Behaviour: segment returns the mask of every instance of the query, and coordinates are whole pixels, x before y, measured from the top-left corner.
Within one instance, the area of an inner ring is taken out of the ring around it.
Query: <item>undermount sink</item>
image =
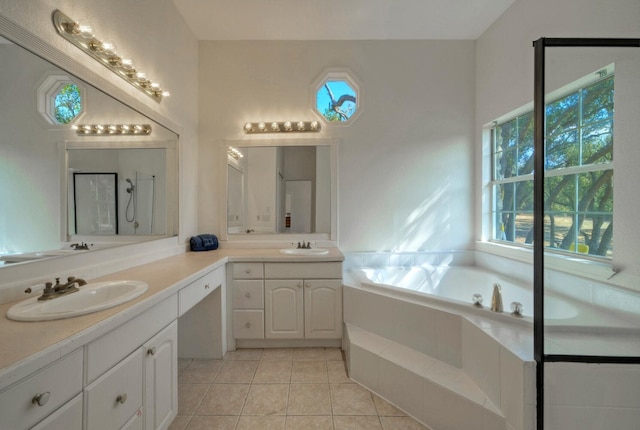
[[[52,300],[40,301],[35,297],[23,301],[11,307],[7,312],[7,318],[19,321],[41,321],[68,318],[95,312],[110,308],[132,300],[145,293],[148,288],[148,284],[140,281],[122,280],[120,281],[112,281],[89,283],[81,287],[78,292],[58,297]]]
[[[319,248],[308,249],[298,248],[286,248],[279,251],[283,254],[296,255],[308,255],[315,256],[324,255],[329,253],[329,249]]]

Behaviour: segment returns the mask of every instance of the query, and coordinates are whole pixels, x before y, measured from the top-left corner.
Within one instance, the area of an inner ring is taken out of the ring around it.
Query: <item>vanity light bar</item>
[[[72,19],[59,10],[55,10],[53,16],[54,25],[59,34],[67,40],[135,87],[155,100],[159,102],[166,96],[170,95],[169,91],[164,91],[159,84],[148,79],[145,73],[136,69],[131,59],[124,58],[117,54],[114,43],[96,38],[92,28],[89,24],[79,22]]]
[[[152,127],[148,124],[79,124],[71,126],[71,129],[75,131],[77,135],[81,136],[94,135],[108,136],[123,135],[150,135],[152,132]]]
[[[233,147],[228,147],[227,154],[237,160],[243,157],[243,154],[237,149]]]
[[[287,121],[285,122],[269,122],[271,123],[261,122],[255,123],[249,122],[245,123],[243,129],[246,134],[275,133],[302,132],[319,132],[321,128],[319,121],[303,121],[293,122]]]

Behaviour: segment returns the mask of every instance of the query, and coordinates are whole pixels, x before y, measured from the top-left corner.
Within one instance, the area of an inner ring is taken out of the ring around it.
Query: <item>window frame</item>
[[[502,117],[500,121],[495,121],[488,127],[489,153],[488,161],[490,165],[488,181],[486,184],[489,195],[490,206],[487,217],[489,238],[483,242],[504,247],[507,255],[512,249],[532,250],[532,244],[517,242],[515,234],[512,241],[499,238],[499,227],[502,223],[502,214],[506,212],[513,214],[515,231],[515,222],[517,214],[525,214],[529,212],[533,215],[533,206],[530,211],[519,210],[514,206],[507,210],[497,207],[500,200],[497,196],[498,189],[502,185],[525,183],[527,181],[533,182],[533,172],[521,174],[517,171],[518,162],[514,162],[514,172],[513,176],[498,178],[497,167],[497,156],[500,151],[496,151],[498,142],[497,133],[499,127],[512,121],[517,121],[522,117],[532,114],[532,109],[527,106]],[[584,117],[582,98],[583,91],[608,79],[612,79],[612,90],[615,83],[613,65],[608,65],[604,74],[600,71],[595,74],[578,80],[550,94],[547,99],[545,108],[554,103],[575,94],[579,97],[577,124],[574,130],[578,137],[577,144],[581,155],[583,144],[583,130],[595,124],[610,121],[611,145],[612,155],[614,150],[614,111],[612,107],[610,117],[586,123]],[[583,165],[580,154],[579,165],[549,169],[545,169],[545,178],[575,176],[574,183],[578,184],[578,175],[596,172],[615,171],[613,157],[606,162],[598,161]],[[599,255],[579,252],[578,232],[576,229],[573,250],[551,247],[545,244],[545,252],[562,256],[578,257],[587,261],[611,263],[613,248],[609,255]],[[595,214],[595,211],[580,211],[579,202],[577,198],[571,211],[566,211],[574,220],[578,217],[585,214]],[[520,142],[516,128],[514,151],[516,158]],[[613,195],[611,212],[606,214],[613,221]],[[566,129],[559,134],[566,133]]]
[[[50,126],[62,128],[67,127],[78,122],[81,117],[86,113],[86,90],[84,85],[70,76],[65,74],[50,74],[44,77],[37,90],[37,109],[39,114],[46,122]],[[68,123],[59,123],[56,117],[56,98],[62,88],[69,84],[74,84],[78,89],[81,100],[81,108],[77,115]]]

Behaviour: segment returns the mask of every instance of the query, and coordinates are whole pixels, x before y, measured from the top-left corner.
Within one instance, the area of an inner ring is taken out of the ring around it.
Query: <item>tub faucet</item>
[[[503,312],[503,304],[501,290],[501,286],[497,283],[496,282],[493,286],[493,292],[491,304],[491,311],[497,312],[499,313]]]

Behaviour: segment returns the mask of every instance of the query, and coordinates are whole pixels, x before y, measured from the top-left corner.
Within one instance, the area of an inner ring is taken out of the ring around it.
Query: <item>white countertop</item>
[[[156,261],[90,280],[92,282],[112,280],[135,280],[147,282],[149,287],[145,294],[127,303],[95,313],[64,319],[39,322],[23,322],[6,319],[6,311],[17,302],[6,303],[0,306],[0,389],[16,381],[56,359],[97,338],[158,303],[208,272],[229,262],[257,261],[272,262],[314,262],[343,261],[344,257],[338,248],[330,248],[328,254],[319,256],[289,255],[280,254],[279,249],[221,249],[203,252],[189,252]]]

